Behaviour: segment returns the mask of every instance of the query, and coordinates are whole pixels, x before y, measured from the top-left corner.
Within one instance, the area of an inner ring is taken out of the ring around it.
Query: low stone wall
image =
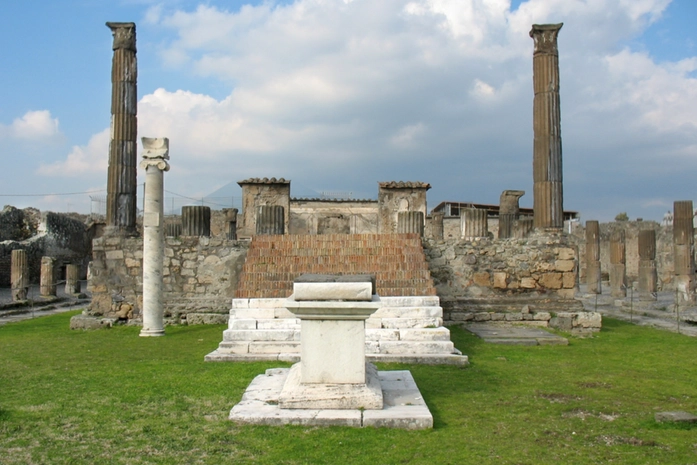
[[[455,239],[439,241],[428,239],[424,239],[424,247],[438,295],[445,300],[454,297],[537,296],[544,296],[562,299],[572,299],[577,289],[578,252],[576,246],[564,234],[550,234],[546,235],[533,235],[524,239],[493,240],[487,239],[471,241]]]
[[[214,238],[200,237],[166,238],[163,275],[165,318],[172,323],[179,323],[186,319],[189,323],[226,323],[237,283],[237,279],[243,265],[248,246],[248,242],[232,241],[219,237]],[[104,236],[93,241],[93,258],[89,268],[89,289],[92,293],[92,303],[88,311],[89,315],[139,320],[141,316],[142,302],[142,239],[116,236]]]

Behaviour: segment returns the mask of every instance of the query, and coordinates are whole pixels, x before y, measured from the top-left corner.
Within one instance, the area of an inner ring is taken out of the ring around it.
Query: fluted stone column
[[[166,237],[178,237],[182,235],[182,224],[180,223],[170,223],[165,225],[165,233]]]
[[[66,267],[66,280],[65,293],[69,295],[76,294],[80,294],[79,270],[78,266],[74,264],[67,264]]]
[[[610,276],[611,296],[617,298],[622,298],[626,297],[626,247],[625,234],[624,230],[619,230],[612,234],[610,242]]]
[[[559,87],[559,74],[557,36],[563,24],[533,25],[530,34],[534,41],[533,70],[534,103],[533,114],[534,144],[533,153],[534,203],[534,228],[563,228],[562,148]]]
[[[674,257],[674,276],[678,299],[682,302],[694,302],[694,296],[695,279],[694,246],[693,205],[692,201],[674,201],[674,208],[673,233]]]
[[[140,165],[146,172],[144,196],[143,231],[143,327],[139,336],[161,336],[165,334],[164,327],[163,280],[164,238],[164,199],[163,172],[169,171],[169,140],[165,138],[150,138],[142,137],[143,159]]]
[[[111,139],[110,143],[107,188],[107,226],[129,234],[136,234],[137,154],[137,86],[136,31],[134,23],[107,22],[106,25],[111,29],[113,36],[112,85],[111,116]]]
[[[423,212],[417,211],[408,211],[404,212],[398,212],[397,233],[418,233],[422,238],[424,231],[424,216]]]
[[[525,193],[525,191],[519,190],[504,190],[500,196],[499,215],[499,222],[498,237],[500,239],[513,237],[513,229],[515,220],[517,220],[519,216],[519,200]]]
[[[650,301],[656,300],[657,280],[657,274],[655,257],[656,247],[656,241],[655,230],[641,230],[638,237],[639,269],[638,284],[639,300]]]
[[[210,224],[211,212],[210,207],[204,206],[182,206],[182,236],[201,236],[210,237]]]
[[[265,205],[257,207],[256,226],[256,235],[277,235],[284,234],[284,207],[277,205]]]
[[[44,297],[56,296],[55,274],[54,265],[54,259],[45,255],[41,260],[40,281],[40,295]]]
[[[601,294],[601,276],[600,253],[600,234],[598,221],[591,220],[586,222],[586,276],[587,292],[597,294]]]
[[[237,224],[238,208],[232,208],[230,209],[226,209],[226,222],[228,226],[228,230],[227,237],[230,240],[237,240]]]
[[[11,283],[12,297],[13,301],[22,301],[27,299],[28,295],[29,280],[27,254],[25,250],[12,250],[11,257]]]
[[[526,218],[519,218],[518,220],[514,221],[512,233],[514,238],[521,239],[527,237],[533,229],[534,222],[533,218],[528,217]]]
[[[431,223],[431,230],[432,238],[438,240],[443,240],[444,236],[444,216],[445,216],[443,212],[435,212],[430,214],[432,218]]]
[[[488,237],[488,221],[487,210],[474,208],[461,208],[460,212],[461,218],[461,224],[462,238],[470,240],[476,238],[483,238]]]

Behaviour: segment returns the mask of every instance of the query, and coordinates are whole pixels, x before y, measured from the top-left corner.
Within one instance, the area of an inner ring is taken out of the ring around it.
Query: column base
[[[165,333],[164,329],[160,330],[147,329],[143,329],[139,334],[140,337],[154,337],[163,336],[166,334]]]

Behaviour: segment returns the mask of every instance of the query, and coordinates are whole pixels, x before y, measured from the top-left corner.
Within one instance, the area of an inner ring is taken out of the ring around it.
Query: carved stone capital
[[[162,159],[169,160],[169,138],[154,138],[142,137],[141,139],[144,151],[143,150],[142,157],[146,159]]]
[[[136,25],[132,22],[107,22],[106,26],[110,28],[114,37],[112,48],[113,50],[122,49],[131,50],[136,53]]]
[[[169,171],[170,165],[163,159],[143,159],[140,164],[141,169],[147,170],[148,167],[155,167],[163,171]]]
[[[547,54],[558,55],[557,42],[557,38],[559,31],[563,25],[563,23],[559,23],[557,24],[544,24],[542,25],[534,24],[530,32],[530,36],[534,41],[534,54]]]

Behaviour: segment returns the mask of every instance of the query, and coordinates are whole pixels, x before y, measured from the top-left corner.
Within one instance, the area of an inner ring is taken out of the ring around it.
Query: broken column
[[[408,211],[406,212],[399,212],[398,214],[397,233],[415,233],[422,237],[424,232],[424,214],[420,211]]]
[[[519,207],[519,200],[525,193],[525,191],[519,190],[504,190],[500,196],[499,215],[499,222],[498,237],[500,239],[513,237],[513,232],[514,222],[518,219],[520,210]]]
[[[656,242],[655,230],[643,230],[639,231],[638,242],[639,264],[638,283],[639,299],[646,301],[656,300],[657,280],[657,274],[655,258]]]
[[[256,235],[280,235],[284,234],[284,207],[277,205],[263,205],[257,207],[256,224]]]
[[[28,296],[29,279],[27,255],[25,250],[12,250],[11,257],[11,279],[12,301],[19,301],[26,300]]]
[[[182,206],[182,229],[181,234],[184,236],[210,237],[210,224],[211,212],[210,207],[204,206]]]
[[[431,223],[431,235],[433,239],[439,240],[443,240],[444,236],[444,216],[445,216],[443,212],[434,212],[430,214],[432,218]]]
[[[527,237],[532,231],[534,229],[533,224],[534,223],[533,218],[529,217],[524,218],[520,218],[514,222],[513,229],[513,237],[517,239],[521,239]]]
[[[112,85],[111,114],[111,139],[110,143],[107,188],[107,226],[131,234],[136,234],[137,154],[137,83],[136,36],[135,22],[107,22],[106,25],[111,29],[113,36]]]
[[[40,281],[40,296],[45,297],[56,296],[55,274],[54,267],[54,259],[45,255],[41,260]]]
[[[535,228],[548,228],[559,229],[563,228],[562,148],[559,87],[559,74],[557,37],[563,23],[555,24],[533,25],[530,34],[534,41],[533,68],[534,105],[533,112],[533,122],[534,136],[533,159],[534,196],[533,204]]]
[[[78,266],[74,264],[67,264],[66,267],[66,280],[65,293],[69,295],[76,294],[80,294],[79,270]]]
[[[226,216],[227,230],[228,228],[227,237],[230,240],[237,240],[237,224],[238,208],[231,208],[229,209],[224,209]]]
[[[694,260],[694,237],[693,214],[693,205],[692,201],[674,201],[674,208],[673,233],[674,257],[674,276],[677,295],[680,302],[694,302],[694,269],[695,265]]]
[[[143,307],[142,312],[143,326],[139,336],[164,336],[163,273],[164,245],[164,202],[163,172],[169,171],[169,140],[165,138],[150,138],[142,137],[143,150],[142,159],[140,166],[145,172],[143,227]]]
[[[487,210],[474,208],[460,208],[461,224],[461,234],[464,239],[469,240],[488,237],[488,219]]]
[[[422,212],[425,218],[427,212],[427,191],[432,187],[428,183],[416,181],[391,181],[389,182],[379,182],[378,199],[378,233],[383,234],[391,234],[397,232],[398,224],[398,216],[400,212]]]
[[[595,294],[601,294],[601,276],[600,253],[600,238],[599,225],[598,221],[592,220],[586,222],[586,276],[587,292]]]
[[[615,298],[622,298],[626,297],[626,256],[625,233],[623,229],[615,232],[611,235],[610,246],[610,277],[611,295]]]
[[[247,239],[257,233],[257,227],[256,222],[258,215],[258,206],[270,206],[274,205],[283,207],[284,214],[283,231],[290,231],[290,191],[291,181],[283,178],[273,178],[251,178],[238,182],[242,190],[242,214],[240,217],[240,221],[237,226],[237,237],[240,239]]]

